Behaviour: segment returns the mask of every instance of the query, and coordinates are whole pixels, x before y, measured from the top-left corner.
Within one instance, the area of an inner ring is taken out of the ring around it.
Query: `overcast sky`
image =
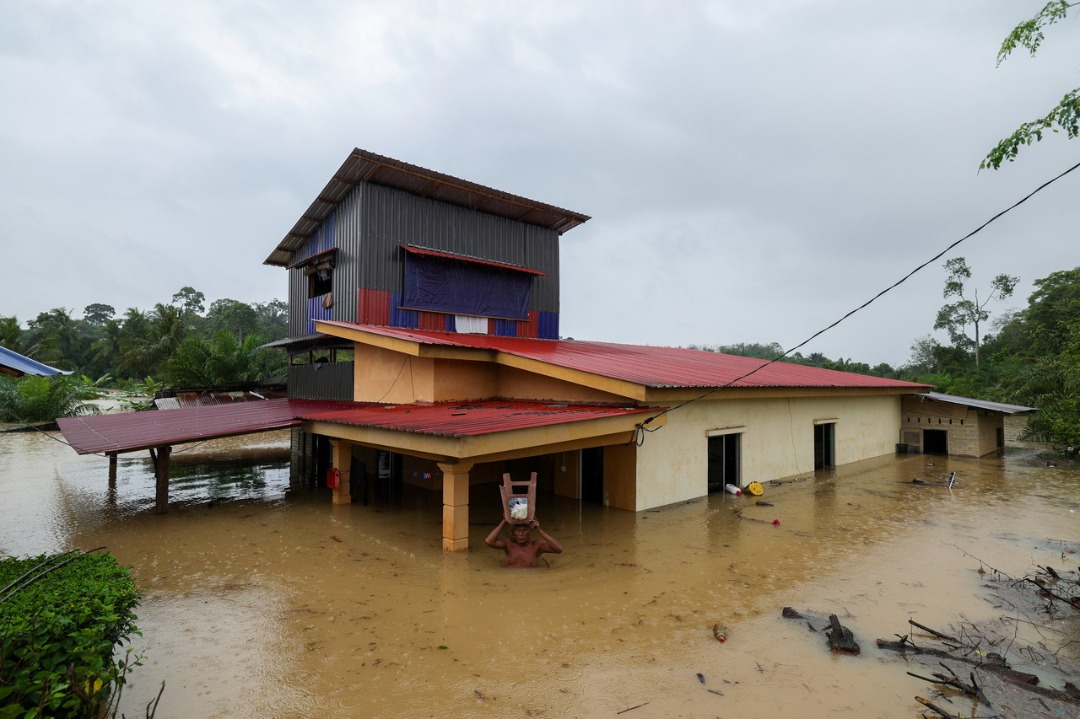
[[[90,302],[147,310],[189,285],[214,298],[258,302],[287,297],[286,271],[261,264],[355,146],[593,216],[562,238],[562,334],[580,339],[667,345],[778,342],[787,350],[857,306],[1049,178],[1080,161],[1080,143],[1056,136],[1026,150],[1001,172],[977,171],[982,156],[1021,122],[1039,116],[1080,83],[1080,13],[1050,30],[1037,58],[1018,53],[995,69],[995,53],[1010,28],[1042,7],[1043,0],[913,0],[883,4],[856,0],[719,0],[712,2],[311,1],[307,2],[5,0],[0,7],[0,236],[4,269],[0,285],[0,314],[26,320],[56,306],[81,311]],[[981,290],[1001,271],[1021,276],[1016,295],[996,310],[1024,307],[1033,280],[1078,265],[1079,171],[1063,179],[950,254],[966,256]],[[942,299],[943,259],[801,351],[902,365],[914,340],[929,334]]]

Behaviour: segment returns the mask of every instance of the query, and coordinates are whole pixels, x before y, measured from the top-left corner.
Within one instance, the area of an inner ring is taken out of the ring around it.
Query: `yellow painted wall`
[[[707,495],[707,430],[742,426],[740,445],[742,486],[754,481],[765,482],[785,477],[810,474],[814,471],[814,421],[835,418],[835,462],[840,465],[894,452],[900,426],[900,397],[864,397],[739,400],[709,400],[694,403],[668,414],[666,427],[644,435],[644,443],[637,451],[637,494],[634,508],[639,511]]]
[[[434,361],[433,378],[433,401],[457,401],[486,399],[500,396],[498,388],[498,366],[491,363],[457,360],[438,359]]]
[[[417,402],[432,402],[434,395],[434,359],[419,358],[360,343],[355,343],[354,380],[354,400],[360,402],[384,402],[388,404],[407,404]]]
[[[580,385],[510,367],[499,367],[497,395],[504,398],[546,400],[587,403],[592,402],[625,402],[627,398]]]

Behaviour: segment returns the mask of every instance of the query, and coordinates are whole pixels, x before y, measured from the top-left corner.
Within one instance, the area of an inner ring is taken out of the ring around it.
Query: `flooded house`
[[[364,502],[375,487],[407,485],[442,493],[444,549],[467,550],[472,493],[486,505],[498,501],[498,492],[474,490],[503,476],[537,472],[543,491],[635,512],[702,497],[731,485],[762,483],[895,452],[901,432],[903,398],[927,393],[927,385],[695,350],[559,339],[559,244],[561,236],[590,217],[356,148],[265,261],[288,271],[290,337],[274,344],[289,354],[289,398],[307,402],[293,431],[294,466],[299,473],[332,486],[334,503]]]

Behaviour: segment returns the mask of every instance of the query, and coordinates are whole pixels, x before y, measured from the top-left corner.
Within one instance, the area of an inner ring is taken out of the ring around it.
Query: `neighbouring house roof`
[[[781,362],[766,364],[765,360],[690,349],[571,340],[551,340],[468,334],[362,325],[337,321],[321,321],[317,324],[326,331],[345,330],[344,335],[362,342],[364,334],[404,341],[420,346],[452,347],[500,353],[653,388],[712,388],[732,386],[738,388],[844,388],[894,390],[922,393],[929,389],[929,385]],[[761,366],[766,365],[750,376],[743,376]]]
[[[930,392],[925,395],[927,399],[1008,414],[1023,414],[1037,412],[1038,408],[1023,406],[1013,405],[957,396],[934,392]]]
[[[265,261],[267,265],[287,266],[296,250],[302,247],[309,237],[356,185],[362,182],[391,187],[423,197],[550,229],[561,234],[589,220],[588,216],[522,197],[355,148],[326,186]]]
[[[392,405],[324,400],[274,399],[264,401],[131,413],[65,418],[58,419],[58,424],[65,438],[77,453],[120,453],[156,447],[297,426],[306,420],[452,438],[478,436],[518,430],[655,412],[657,408],[650,408],[495,400],[479,402],[453,402],[424,405]]]
[[[70,373],[44,364],[6,348],[0,345],[0,374],[6,374],[11,376],[20,377],[24,375],[51,376]]]

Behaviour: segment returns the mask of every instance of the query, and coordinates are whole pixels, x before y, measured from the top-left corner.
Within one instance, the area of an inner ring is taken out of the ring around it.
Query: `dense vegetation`
[[[263,343],[285,337],[287,330],[288,304],[279,300],[251,305],[231,299],[217,299],[204,311],[204,294],[185,286],[167,303],[158,303],[146,313],[131,307],[119,317],[113,306],[97,303],[87,305],[78,319],[68,307],[42,312],[22,326],[17,318],[0,316],[0,345],[44,363],[91,379],[98,384],[101,377],[105,384],[134,380],[144,382],[148,376],[172,386],[210,386],[223,383],[261,380],[285,375],[285,358],[283,352],[259,348]]]
[[[134,611],[138,603],[138,593],[129,572],[110,555],[74,552],[62,555],[0,560],[0,719],[40,717],[102,717],[114,710],[129,669],[139,662],[129,650],[118,655],[113,650],[138,633]]]
[[[946,263],[947,277],[942,297],[956,300],[939,313],[936,329],[948,329],[949,343],[942,343],[929,335],[914,341],[908,363],[896,368],[884,363],[873,367],[850,359],[831,360],[818,352],[805,356],[797,352],[783,359],[788,362],[899,379],[934,385],[937,391],[969,397],[1039,408],[1040,412],[1029,420],[1030,438],[1045,441],[1060,449],[1080,447],[1080,268],[1057,272],[1034,282],[1035,288],[1024,310],[1000,315],[990,323],[991,333],[982,337],[976,327],[991,320],[986,300],[978,300],[978,293],[963,285],[972,276],[961,257]],[[774,360],[785,352],[776,342],[707,346],[700,349]],[[1004,275],[998,275],[984,291],[984,298],[999,297]],[[1005,277],[1011,289],[1017,278]]]

